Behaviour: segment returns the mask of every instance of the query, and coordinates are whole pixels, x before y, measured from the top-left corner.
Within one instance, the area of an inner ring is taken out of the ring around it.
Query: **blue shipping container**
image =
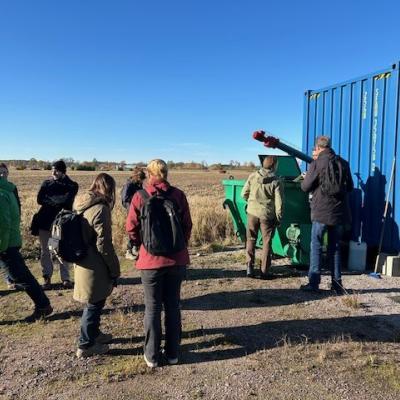
[[[386,196],[389,189],[389,183],[393,159],[397,157],[393,187],[389,197],[389,208],[387,216],[383,246],[384,251],[396,253],[400,251],[399,229],[400,221],[400,166],[399,113],[399,62],[389,68],[381,71],[318,90],[310,90],[305,93],[303,127],[303,152],[311,155],[316,136],[323,135],[331,136],[332,146],[336,153],[349,161],[352,170],[356,189],[351,197],[351,207],[353,214],[352,239],[356,240],[359,236],[370,246],[377,246],[379,242]]]

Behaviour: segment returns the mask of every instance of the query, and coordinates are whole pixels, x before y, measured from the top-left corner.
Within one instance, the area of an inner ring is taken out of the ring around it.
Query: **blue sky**
[[[252,131],[262,128],[301,148],[303,93],[306,89],[315,89],[387,67],[400,58],[400,5],[395,1],[283,1],[185,0],[154,1],[52,0],[0,0],[0,159],[28,159],[32,157],[49,160],[65,157],[81,160],[146,161],[156,157],[177,161],[257,161],[257,154],[264,151],[262,146],[251,139]]]

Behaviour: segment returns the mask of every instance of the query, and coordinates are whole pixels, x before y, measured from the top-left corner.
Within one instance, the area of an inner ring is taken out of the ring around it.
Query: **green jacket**
[[[282,218],[283,210],[283,195],[282,184],[281,182],[274,172],[268,169],[262,168],[251,174],[247,180],[242,190],[241,195],[248,203],[247,209],[247,213],[255,216],[259,218],[264,218],[268,220],[280,222]]]
[[[15,185],[3,178],[0,178],[0,252],[3,252],[10,247],[21,247],[22,241],[20,231],[20,212],[16,196],[15,195]]]

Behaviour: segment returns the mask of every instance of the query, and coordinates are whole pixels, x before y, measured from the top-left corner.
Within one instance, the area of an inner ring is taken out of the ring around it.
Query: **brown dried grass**
[[[213,243],[222,243],[227,244],[236,242],[233,226],[227,211],[223,209],[224,191],[221,176],[218,172],[190,171],[171,171],[169,179],[172,185],[179,187],[186,193],[190,207],[193,223],[193,228],[190,246],[198,246]],[[49,171],[22,171],[10,170],[10,180],[17,185],[21,199],[22,207],[21,227],[23,238],[23,248],[26,256],[36,256],[38,252],[38,240],[30,234],[29,229],[33,214],[37,211],[39,207],[36,202],[37,193],[43,180],[49,177]],[[126,210],[120,205],[120,190],[129,176],[129,172],[111,171],[107,172],[115,178],[117,185],[117,201],[113,213],[113,239],[115,247],[120,254],[124,252],[127,240],[125,229]],[[79,184],[80,192],[88,189],[97,172],[75,171],[70,171],[69,176]],[[240,171],[234,173],[239,180],[247,177],[248,172]]]

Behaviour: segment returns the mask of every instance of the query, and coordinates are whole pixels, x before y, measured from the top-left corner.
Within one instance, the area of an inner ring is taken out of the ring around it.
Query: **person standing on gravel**
[[[16,186],[7,180],[8,172],[8,167],[1,163],[0,168],[0,264],[0,268],[5,269],[9,276],[21,289],[25,290],[34,303],[35,307],[34,312],[30,316],[25,319],[25,322],[32,322],[50,315],[53,311],[49,301],[42,288],[39,284],[26,265],[20,251],[22,244],[22,240],[20,230],[20,208],[15,194],[16,190]]]
[[[247,268],[247,276],[253,278],[254,276],[255,250],[259,229],[261,229],[263,243],[260,276],[261,279],[271,279],[274,277],[269,272],[271,264],[271,243],[274,231],[277,225],[279,225],[282,218],[283,210],[283,196],[282,183],[275,173],[277,162],[277,157],[273,156],[267,156],[263,161],[262,166],[259,170],[251,174],[247,180],[242,190],[241,195],[247,202],[246,260]]]
[[[14,282],[10,276],[5,276],[5,280],[8,288],[10,290],[24,290],[23,287],[19,287],[19,285]],[[9,171],[7,165],[4,163],[0,163],[0,178],[7,180],[8,180]],[[18,204],[20,215],[21,213],[21,204],[18,192],[16,185],[15,187],[14,194],[16,198]]]
[[[168,172],[167,164],[163,160],[155,159],[150,162],[147,167],[149,178],[144,190],[138,191],[133,197],[126,222],[126,230],[135,246],[140,246],[136,268],[140,270],[144,289],[145,307],[144,327],[145,331],[144,359],[148,367],[153,368],[160,365],[160,348],[162,336],[161,321],[161,312],[164,307],[165,319],[165,339],[164,354],[166,362],[171,365],[178,363],[181,334],[181,322],[180,299],[181,284],[186,274],[186,267],[189,263],[189,256],[187,246],[191,235],[192,223],[188,202],[183,191],[170,185],[167,180]]]
[[[128,212],[130,207],[131,202],[134,195],[137,191],[142,189],[144,180],[147,178],[142,168],[135,167],[133,171],[131,176],[124,185],[121,191],[121,199],[122,205]],[[131,260],[136,260],[137,252],[135,248],[131,239],[128,239],[127,248],[125,258]]]
[[[111,212],[115,204],[115,180],[109,175],[101,172],[95,179],[87,192],[77,197],[73,208],[83,216],[82,231],[84,242],[88,244],[87,255],[75,265],[75,274],[74,299],[85,304],[81,320],[79,344],[76,354],[78,358],[87,357],[97,354],[105,354],[109,349],[107,344],[112,340],[111,334],[106,334],[100,331],[100,318],[107,298],[117,284],[117,280],[120,275],[120,264],[112,243],[112,225]]]
[[[301,187],[304,192],[312,193],[311,205],[311,219],[312,223],[310,257],[310,264],[308,276],[309,282],[299,288],[305,291],[318,292],[321,279],[321,262],[322,248],[325,234],[327,234],[328,241],[327,252],[328,261],[331,272],[331,289],[338,294],[344,293],[341,276],[341,258],[340,241],[344,225],[349,222],[350,216],[348,204],[348,195],[354,187],[350,169],[348,162],[337,156],[331,147],[330,138],[326,136],[318,136],[313,153],[314,161],[311,163],[302,183]]]
[[[53,272],[53,262],[49,251],[48,244],[51,233],[50,231],[52,223],[57,215],[62,209],[71,210],[74,199],[78,191],[78,184],[70,179],[66,174],[66,164],[62,159],[53,163],[52,168],[52,177],[43,182],[37,196],[37,202],[41,207],[33,221],[35,221],[35,227],[31,228],[34,231],[38,231],[41,249],[41,255],[40,260],[44,282],[43,288],[47,290],[51,288],[51,280]],[[59,265],[62,284],[65,289],[72,288],[69,271],[70,267],[69,263],[56,261]]]

